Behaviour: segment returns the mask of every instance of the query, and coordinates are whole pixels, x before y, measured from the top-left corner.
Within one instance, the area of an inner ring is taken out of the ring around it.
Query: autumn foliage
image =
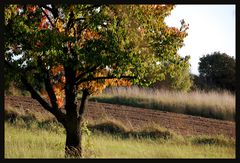
[[[103,79],[103,81],[102,82],[96,81],[91,81],[85,82],[77,86],[79,90],[85,89],[89,90],[90,93],[94,95],[101,93],[106,87],[115,86],[131,86],[132,84],[129,80],[123,79]],[[55,93],[56,94],[58,107],[61,108],[64,106],[64,101],[65,97],[64,88],[66,81],[66,79],[64,75],[64,69],[62,65],[58,65],[60,66],[56,66],[51,69],[51,72],[53,76],[54,80],[51,81],[53,85],[53,89]],[[95,77],[101,77],[105,76],[108,71],[107,69],[97,72]],[[46,91],[42,90],[41,93],[43,96],[49,100],[49,98]],[[78,72],[77,75],[81,73],[79,72]]]
[[[186,36],[187,24],[183,21],[181,29],[168,27],[164,22],[164,18],[169,15],[174,6],[172,5],[88,5],[84,4],[68,5],[44,4],[46,5],[9,5],[5,8],[6,44],[5,43],[6,51],[5,63],[10,68],[16,69],[19,73],[19,78],[34,99],[35,99],[47,110],[52,113],[65,128],[67,137],[66,142],[66,155],[77,156],[81,155],[81,131],[79,130],[83,115],[86,101],[89,95],[101,93],[106,87],[113,86],[129,86],[133,84],[137,84],[143,86],[148,86],[155,81],[164,79],[167,72],[174,76],[177,69],[181,68],[187,64],[187,59],[182,59],[178,56],[177,51],[183,44],[183,40]],[[20,59],[16,61],[12,59],[14,55],[19,55]],[[42,89],[39,95],[39,89],[36,86],[37,83]],[[59,108],[64,108],[66,112],[64,112]],[[81,106],[76,104],[77,99]]]
[[[162,21],[164,17],[165,17],[171,13],[169,12],[173,9],[173,5],[162,5],[150,5],[128,6],[120,5],[110,12],[111,18],[114,16],[118,16],[123,18],[127,16],[131,16],[129,20],[132,27],[128,28],[129,35],[139,41],[146,42],[146,37],[149,33],[148,26],[141,25],[137,27],[135,27],[137,22],[134,19],[137,13],[142,20],[142,24],[146,23],[152,19],[156,19],[152,24],[151,28],[156,31],[158,27],[163,29],[163,35],[157,36],[153,36],[159,39],[167,39],[172,40],[172,38],[178,38],[181,40],[187,36],[188,23],[187,25],[183,20],[181,22],[182,26],[180,30],[178,28],[172,27],[167,28],[160,23],[157,24],[158,21]],[[37,11],[41,11],[40,13],[39,22],[34,23],[39,31],[44,30],[57,30],[60,34],[65,35],[68,37],[77,37],[81,38],[74,43],[70,41],[66,42],[68,50],[75,46],[79,46],[79,48],[84,48],[84,45],[87,41],[103,39],[102,38],[101,34],[91,28],[86,27],[82,32],[80,36],[77,36],[77,24],[71,26],[73,27],[67,29],[66,19],[58,17],[54,18],[51,11],[46,8],[39,7],[38,5],[28,5],[24,6],[18,5],[16,9],[18,14],[21,16],[27,15],[33,18]],[[106,87],[111,86],[129,86],[133,83],[126,79],[120,79],[116,78],[114,79],[108,79],[88,81],[81,83],[77,86],[78,90],[87,89],[89,90],[90,94],[94,94],[101,93]],[[64,103],[64,87],[66,82],[63,65],[59,64],[52,67],[50,72],[52,77],[51,84],[53,84],[52,88],[56,94],[57,102],[59,107],[63,107]],[[107,75],[110,70],[106,68],[97,70],[93,77],[103,77]],[[49,42],[43,42],[40,40],[35,40],[34,47],[38,49],[44,48]],[[69,11],[73,13],[75,8],[72,4]],[[169,45],[160,45],[156,42],[156,46],[162,47],[166,47]],[[138,35],[131,35],[135,29],[133,27],[137,28],[136,33]],[[42,91],[42,95],[48,97],[46,91]],[[83,72],[77,71],[75,77]],[[170,67],[173,69],[172,64]],[[129,12],[131,9],[133,12]],[[142,11],[141,15],[139,11]],[[28,12],[26,14],[25,10]],[[70,18],[67,20],[70,21]],[[174,42],[171,44],[174,45]],[[145,17],[147,19],[143,19]],[[122,13],[123,15],[119,14]]]

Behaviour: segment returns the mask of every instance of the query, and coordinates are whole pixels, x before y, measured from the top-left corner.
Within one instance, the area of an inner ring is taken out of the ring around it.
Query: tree
[[[95,93],[100,93],[105,87],[115,85],[129,85],[133,84],[148,85],[157,80],[162,80],[167,72],[174,76],[173,68],[182,66],[185,62],[180,59],[176,52],[183,44],[183,40],[186,35],[187,25],[183,22],[181,29],[169,27],[163,21],[173,8],[173,5],[59,5],[50,4],[46,5],[10,5],[5,8],[5,23],[6,29],[5,36],[6,40],[5,45],[6,50],[5,57],[5,66],[18,71],[17,76],[31,94],[32,98],[36,99],[44,108],[53,114],[66,130],[66,146],[65,151],[66,157],[82,157],[81,140],[81,126],[83,119],[87,97]],[[34,85],[38,83],[44,83],[42,91],[38,91]],[[79,107],[76,98],[80,93],[82,96]]]
[[[190,64],[188,63],[189,64],[182,65],[182,67],[174,69],[175,73],[174,77],[173,75],[172,77],[169,73],[165,75],[165,79],[160,81],[157,81],[151,85],[153,87],[159,89],[175,90],[180,91],[188,91],[191,89],[193,82],[193,78],[190,73]],[[186,57],[181,59],[185,62],[189,61],[189,57],[187,55]]]
[[[207,85],[208,90],[209,89],[227,89],[231,91],[234,91],[236,87],[235,84],[235,68],[236,64],[234,58],[227,55],[228,54],[217,52],[213,52],[215,53],[204,55],[204,56],[200,58],[199,67],[199,71],[200,75],[199,76],[199,80],[205,83],[204,85]],[[206,86],[202,86],[205,87],[207,87]]]

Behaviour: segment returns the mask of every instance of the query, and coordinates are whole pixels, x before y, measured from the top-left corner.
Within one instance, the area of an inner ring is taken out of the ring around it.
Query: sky
[[[180,20],[184,19],[189,25],[188,36],[184,39],[185,46],[178,51],[181,57],[182,56],[190,55],[191,73],[199,75],[198,69],[198,65],[199,59],[204,55],[211,54],[216,51],[218,52],[225,53],[235,58],[236,52],[235,53],[236,45],[236,27],[235,22],[236,18],[235,9],[235,5],[225,5],[176,5],[174,9],[172,10],[171,15],[166,18],[165,21],[168,26],[176,27],[180,28],[181,25]]]

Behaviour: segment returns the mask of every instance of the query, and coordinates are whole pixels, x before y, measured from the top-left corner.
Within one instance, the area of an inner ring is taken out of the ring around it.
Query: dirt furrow
[[[219,120],[181,114],[162,111],[132,107],[127,106],[110,104],[94,102],[89,101],[87,105],[87,109],[85,115],[89,120],[93,119],[95,120],[100,119],[106,117],[112,117],[117,120],[121,121],[125,124],[130,125],[134,128],[140,128],[148,124],[156,123],[163,127],[171,130],[183,135],[223,135],[229,137],[235,137],[235,122]],[[25,97],[7,96],[5,99],[5,106],[11,106],[21,110],[33,110],[42,114],[50,114],[46,111],[45,111],[37,101],[29,97]]]

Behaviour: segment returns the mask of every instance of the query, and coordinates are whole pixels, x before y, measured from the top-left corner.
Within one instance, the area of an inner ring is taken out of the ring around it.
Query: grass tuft
[[[224,136],[217,136],[213,137],[207,136],[201,136],[199,137],[195,137],[192,139],[192,143],[195,145],[213,145],[226,146],[233,145],[235,144],[234,140],[225,138]]]
[[[173,134],[170,131],[166,130],[160,130],[156,128],[149,128],[151,129],[147,128],[149,129],[143,129],[142,131],[134,132],[129,132],[129,134],[131,137],[138,138],[142,138],[157,139],[162,139],[167,140],[173,138]]]

